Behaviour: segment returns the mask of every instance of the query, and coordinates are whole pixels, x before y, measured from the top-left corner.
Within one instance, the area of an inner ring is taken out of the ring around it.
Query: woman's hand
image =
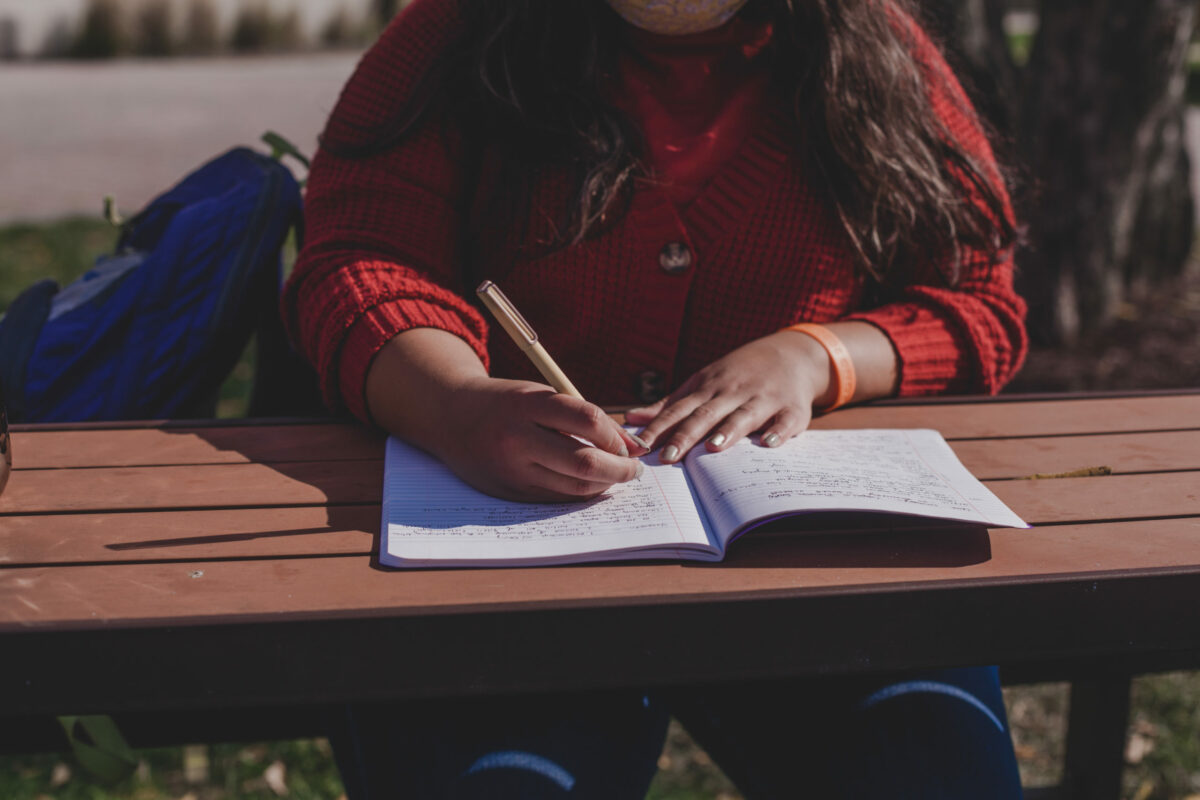
[[[784,330],[748,343],[698,372],[667,398],[651,406],[626,412],[629,424],[646,425],[641,437],[650,445],[664,444],[660,457],[664,462],[675,462],[702,439],[710,451],[723,450],[755,430],[762,430],[762,444],[775,447],[807,428],[814,407],[827,407],[835,400],[836,380],[827,351],[813,338],[801,332]],[[864,321],[845,321],[825,325],[847,348],[857,376],[853,402],[894,395],[899,381],[899,361],[890,340],[878,327]]]
[[[420,328],[398,334],[378,353],[369,369],[365,388],[368,410],[375,423],[439,458],[467,483],[494,496],[521,501],[576,501],[595,496],[616,483],[630,481],[642,472],[642,463],[633,457],[646,453],[602,409],[590,403],[559,393],[539,383],[490,378],[469,344],[443,330]]]
[[[491,495],[521,501],[577,501],[598,495],[615,484],[630,481],[641,475],[644,466],[629,451],[640,455],[646,452],[632,443],[617,424],[599,407],[535,383],[482,377],[459,387],[448,397],[446,421],[434,451],[453,471],[471,485]]]
[[[640,436],[652,447],[661,442],[660,460],[669,463],[678,460],[703,439],[710,451],[724,450],[752,432],[762,430],[762,444],[775,447],[806,429],[811,419],[813,405],[831,391],[830,358],[814,338],[793,331],[782,331],[747,343],[696,373],[669,396],[648,407],[627,412],[626,419],[632,425],[646,425]]]

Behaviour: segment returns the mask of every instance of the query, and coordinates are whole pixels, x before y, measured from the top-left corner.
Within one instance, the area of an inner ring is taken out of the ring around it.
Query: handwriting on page
[[[722,454],[699,454],[689,460],[689,469],[711,514],[720,520],[719,528],[734,528],[768,515],[811,510],[855,509],[897,513],[931,513],[973,517],[976,510],[928,462],[925,454],[904,431],[809,431],[775,450],[744,442]]]
[[[600,497],[582,503],[560,504],[530,504],[510,502],[489,498],[482,503],[472,502],[473,498],[460,498],[461,504],[453,506],[452,521],[446,520],[448,497],[424,495],[417,501],[392,509],[390,522],[404,526],[403,530],[392,534],[399,537],[444,536],[451,532],[455,537],[525,540],[632,534],[677,527],[667,510],[667,503],[660,488],[650,482],[637,481],[630,484],[614,487]]]
[[[390,543],[425,541],[452,549],[462,545],[472,549],[485,542],[502,543],[509,548],[525,543],[532,547],[577,539],[586,550],[586,540],[602,539],[594,546],[609,549],[707,540],[682,469],[648,464],[642,478],[612,487],[598,498],[578,503],[552,504],[519,503],[492,498],[470,487],[452,475],[445,466],[428,455],[393,440],[389,444],[385,489],[385,510]],[[517,558],[521,550],[508,550]]]
[[[893,501],[909,504],[968,508],[957,494],[949,490],[937,474],[928,469],[911,448],[884,441],[844,442],[832,447],[815,438],[797,445],[793,451],[797,460],[780,462],[767,448],[747,448],[734,483],[723,482],[725,488],[717,493],[717,500],[733,492],[744,492],[751,488],[767,498],[815,497],[847,497]]]

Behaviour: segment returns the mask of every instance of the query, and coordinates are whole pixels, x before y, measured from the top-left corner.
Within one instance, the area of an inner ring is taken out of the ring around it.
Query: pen
[[[523,351],[546,380],[556,391],[583,400],[582,396],[540,343],[534,330],[496,284],[489,280],[484,280],[479,286],[476,291],[482,302],[518,346]]]
[[[553,388],[560,393],[584,400],[582,396],[540,343],[536,332],[494,282],[485,279],[475,291],[485,306]],[[626,432],[633,441],[644,449],[649,449],[639,437]]]

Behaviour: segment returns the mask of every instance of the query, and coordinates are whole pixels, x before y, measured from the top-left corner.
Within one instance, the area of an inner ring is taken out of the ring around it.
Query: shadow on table
[[[986,527],[966,524],[935,524],[923,527],[910,526],[867,529],[848,525],[838,530],[829,530],[827,526],[807,526],[807,530],[798,531],[794,522],[789,530],[785,520],[747,534],[732,544],[724,564],[741,568],[795,568],[822,569],[893,568],[898,569],[963,567],[988,561],[991,557],[990,536]]]
[[[131,552],[183,548],[180,558],[320,557],[370,554],[374,562],[381,512],[383,437],[360,425],[339,423],[334,420],[306,422],[226,420],[215,426],[207,423],[167,423],[161,431],[194,437],[208,444],[215,451],[239,453],[249,463],[205,464],[204,468],[234,468],[252,466],[258,471],[251,479],[263,483],[262,502],[247,506],[244,491],[240,499],[227,505],[217,504],[198,509],[213,515],[212,520],[235,530],[121,542],[105,545],[109,550]],[[304,537],[304,544],[256,552],[244,547],[235,552],[197,552],[190,549],[264,540],[283,540],[292,537]],[[302,519],[308,524],[290,525],[283,521]],[[253,514],[254,523],[241,524]]]

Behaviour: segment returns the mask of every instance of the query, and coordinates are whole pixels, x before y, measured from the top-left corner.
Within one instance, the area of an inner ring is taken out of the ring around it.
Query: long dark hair
[[[943,275],[948,284],[957,284],[964,245],[995,258],[1016,239],[1000,173],[961,147],[931,106],[930,82],[945,78],[917,57],[915,17],[906,0],[752,0],[742,12],[772,22],[771,64],[776,85],[805,131],[798,150],[844,228],[861,268],[883,283],[935,255],[946,266]],[[602,99],[601,84],[614,68],[622,23],[603,0],[456,0],[462,24],[458,40],[427,71],[388,128],[370,141],[369,152],[392,147],[432,111],[442,111],[465,131],[487,131],[489,142],[502,149],[506,189],[521,194],[543,167],[568,167],[573,189],[557,227],[560,246],[578,243],[620,214],[640,173],[641,140],[634,124]]]

